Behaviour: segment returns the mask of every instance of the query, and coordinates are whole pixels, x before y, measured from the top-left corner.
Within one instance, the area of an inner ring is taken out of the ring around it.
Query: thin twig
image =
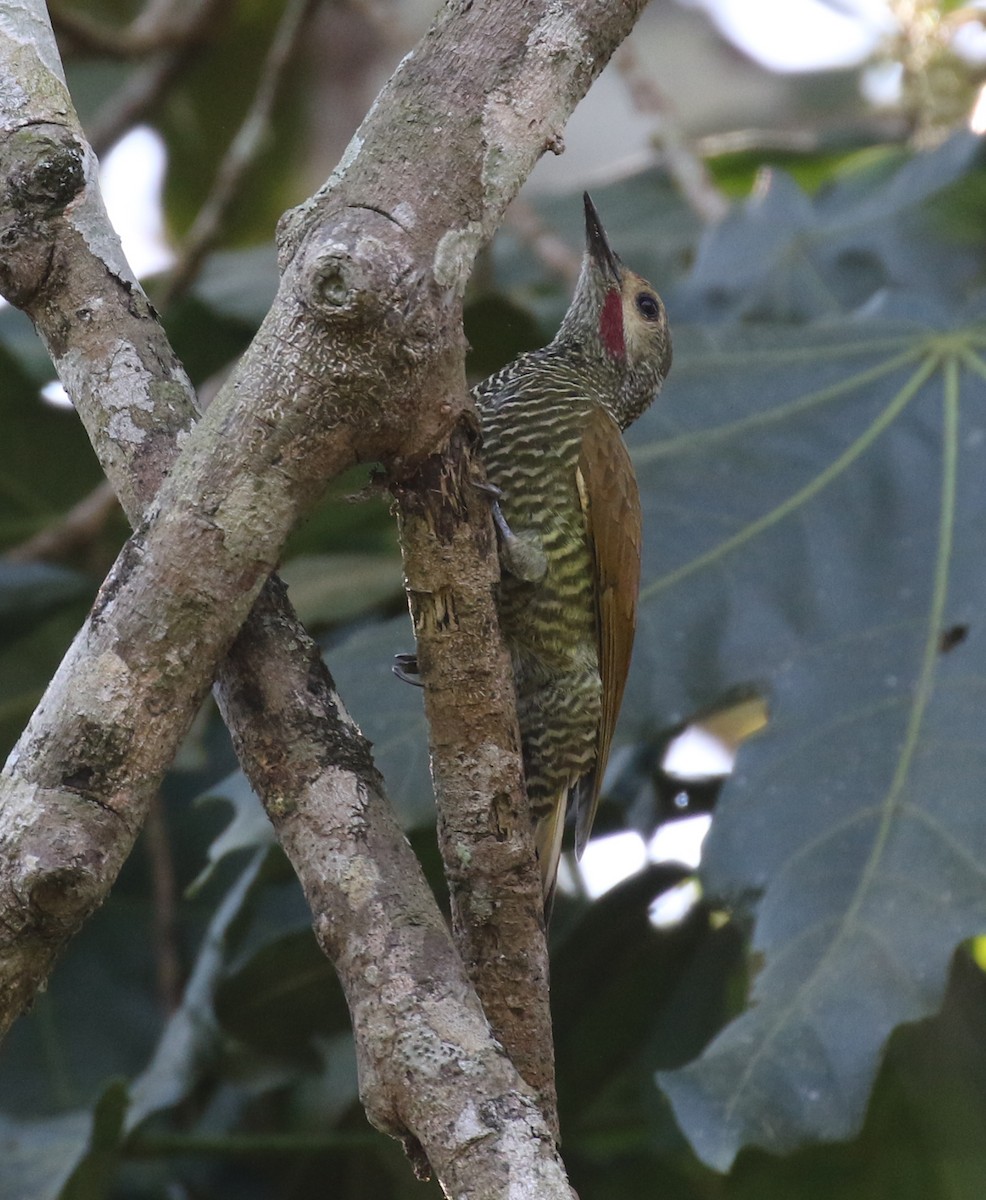
[[[103,530],[108,520],[119,511],[119,504],[114,489],[108,481],[103,481],[59,519],[57,523],[46,528],[6,552],[4,558],[11,562],[59,561],[90,544]]]
[[[186,14],[181,10],[190,8],[186,0],[150,0],[144,10],[126,28],[114,28],[83,12],[55,4],[49,6],[53,26],[60,36],[72,43],[73,48],[88,54],[119,59],[140,58],[166,49],[186,47],[196,36],[202,24],[202,9],[209,9],[209,0],[197,0],[197,5]]]
[[[181,1000],[181,970],[176,937],[177,891],[173,859],[162,799],[160,793],[151,800],[144,828],[144,846],[150,866],[153,904],[153,936],[154,964],[158,993],[163,1010],[169,1014],[176,1010]]]
[[[708,223],[717,223],[729,210],[729,201],[718,189],[704,164],[689,143],[682,130],[673,106],[655,80],[645,72],[631,45],[627,41],[617,55],[615,61],[638,111],[655,119],[651,140],[663,153],[669,172],[686,200],[701,219]]]
[[[243,178],[261,150],[268,131],[271,114],[284,73],[295,55],[306,20],[314,6],[314,0],[288,0],[263,66],[253,99],[217,170],[210,193],[199,211],[187,236],[180,256],[158,301],[164,311],[185,292],[196,276],[205,257],[220,235],[225,217],[237,196]]]
[[[123,85],[98,111],[88,132],[90,142],[98,157],[102,155],[126,132],[147,115],[174,80],[194,62],[193,48],[204,40],[213,22],[219,19],[222,9],[230,5],[231,0],[201,0],[179,35],[175,34],[171,47],[155,52],[140,69],[134,71]]]
[[[52,23],[60,38],[70,42],[73,49],[87,54],[118,59],[138,58],[173,45],[182,40],[182,29],[173,23],[137,34],[134,25],[123,28],[113,28],[79,10],[52,4],[50,8]]]
[[[582,259],[581,252],[575,250],[544,222],[533,207],[522,199],[516,199],[509,208],[504,222],[521,241],[533,252],[540,263],[552,274],[568,285],[572,285],[578,277]]]

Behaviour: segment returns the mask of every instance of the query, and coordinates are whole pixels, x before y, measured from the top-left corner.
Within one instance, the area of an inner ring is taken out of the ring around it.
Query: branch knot
[[[7,138],[3,157],[7,166],[0,195],[0,292],[13,304],[24,307],[35,297],[47,280],[52,265],[51,240],[45,226],[51,218],[59,216],[84,188],[86,183],[83,148],[69,131],[57,125],[24,126]]]

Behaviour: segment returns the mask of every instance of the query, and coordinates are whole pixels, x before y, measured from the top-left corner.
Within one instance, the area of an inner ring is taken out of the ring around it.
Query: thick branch
[[[406,489],[398,489],[406,579],[430,732],[431,762],[439,813],[439,840],[449,887],[456,944],[493,1027],[523,1077],[535,1089],[551,1127],[557,1124],[546,943],[544,938],[541,885],[532,842],[531,822],[519,759],[519,734],[507,652],[500,636],[492,595],[499,574],[489,512],[489,498],[478,489],[484,478],[473,456],[474,435],[459,429],[444,453],[428,459]]]
[[[307,657],[308,671],[300,676],[298,654],[288,663],[279,650],[285,636],[297,637],[293,626],[285,625],[276,602],[262,601],[226,659],[220,682],[223,711],[255,789],[269,798],[268,811],[284,848],[298,872],[315,918],[315,933],[341,978],[354,1022],[362,1099],[372,1122],[404,1141],[412,1160],[422,1163],[422,1151],[450,1196],[513,1200],[573,1200],[554,1149],[554,1138],[535,1099],[495,1041],[418,864],[385,799],[367,745],[343,707],[314,644],[306,637],[296,648]]]
[[[448,9],[369,116],[329,189],[293,215],[284,230],[285,272],[277,302],[236,374],[192,433],[142,528],[119,561],[96,607],[8,766],[0,867],[6,885],[0,978],[8,989],[7,1019],[44,975],[57,948],[106,892],[137,830],[146,804],[224,649],[243,619],[291,524],[320,490],[326,475],[361,457],[412,465],[442,440],[464,404],[457,303],[474,254],[542,148],[634,18],[639,5],[515,3]],[[71,112],[39,6],[19,10],[35,28],[0,34],[4,73],[21,81],[0,121],[8,190],[0,217],[8,250],[1,286],[35,318],[131,515],[139,513],[173,459],[173,439],[189,421],[188,385],[107,232],[86,146],[64,115]],[[326,944],[337,947],[359,1034],[366,1030],[358,981],[342,959],[359,945],[362,928],[348,896],[322,886],[328,863],[348,864],[353,882],[376,870],[389,901],[370,904],[382,938],[404,955],[413,932],[396,914],[386,872],[393,835],[372,820],[357,863],[328,803],[354,805],[369,787],[345,763],[324,774],[290,776],[286,790],[275,793],[250,761],[275,821],[287,812],[294,825],[282,835],[316,911]],[[414,1100],[418,1075],[451,1056],[460,1066],[488,1053],[489,1035],[459,1044],[432,1022],[423,1043],[412,1040],[398,1070],[363,1068],[369,1109],[420,1140],[432,1162],[462,1163]],[[506,1061],[499,1080],[520,1106],[500,1130],[530,1171],[510,1180],[514,1195],[565,1195],[555,1158],[551,1186],[530,1157],[530,1142],[548,1143]],[[290,679],[295,703],[313,674],[298,662],[300,636],[274,595],[277,637],[261,642],[270,660],[235,678],[244,696],[261,694],[263,680]],[[375,990],[398,995],[381,1045],[360,1048],[371,1064],[406,1033],[399,1011],[430,998],[402,989],[411,975],[388,976],[383,966]],[[242,748],[278,729],[278,746],[291,746],[291,726],[230,702]],[[446,1111],[464,1119],[465,1145],[487,1143],[489,1134],[454,1097]],[[321,727],[299,748],[317,762],[324,745],[341,744],[337,732]],[[440,959],[448,996],[470,995],[462,975]],[[507,1166],[500,1162],[501,1188],[460,1186],[460,1194],[501,1195]]]

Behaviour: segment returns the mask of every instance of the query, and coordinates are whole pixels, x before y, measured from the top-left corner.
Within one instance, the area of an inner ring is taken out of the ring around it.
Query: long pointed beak
[[[599,268],[612,276],[614,283],[619,284],[621,276],[621,261],[610,247],[598,214],[589,194],[585,191],[584,199],[587,251]]]

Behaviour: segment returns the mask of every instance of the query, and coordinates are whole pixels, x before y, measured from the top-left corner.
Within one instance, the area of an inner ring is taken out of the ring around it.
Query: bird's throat
[[[599,325],[601,339],[607,351],[615,358],[624,358],[626,351],[624,333],[622,296],[618,289],[614,288],[607,293],[601,312]]]

